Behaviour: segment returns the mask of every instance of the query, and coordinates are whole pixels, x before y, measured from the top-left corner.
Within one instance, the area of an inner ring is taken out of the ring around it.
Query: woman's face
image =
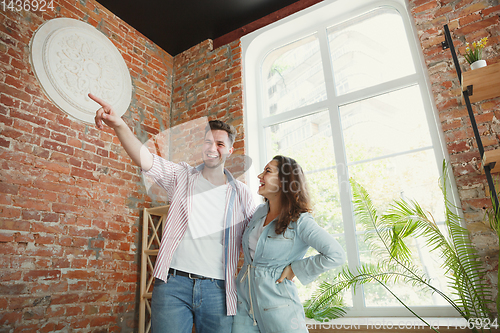
[[[264,170],[258,177],[260,181],[260,185],[258,190],[258,194],[264,197],[269,200],[279,196],[281,192],[281,184],[279,178],[279,171],[278,162],[275,160],[271,160],[264,168]]]

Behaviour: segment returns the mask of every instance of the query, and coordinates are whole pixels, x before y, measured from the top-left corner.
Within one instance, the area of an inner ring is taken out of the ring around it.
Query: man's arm
[[[97,128],[103,129],[103,122],[108,126],[114,129],[115,132],[123,147],[134,163],[141,167],[144,171],[148,171],[153,166],[153,156],[145,146],[137,139],[121,117],[117,115],[110,104],[99,98],[89,93],[89,97],[101,105],[101,108],[96,112],[95,121]]]

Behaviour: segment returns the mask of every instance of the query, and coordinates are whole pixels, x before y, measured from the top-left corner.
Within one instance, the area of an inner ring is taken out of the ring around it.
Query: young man
[[[198,333],[218,333],[231,332],[233,317],[236,313],[237,298],[235,280],[242,233],[255,208],[251,194],[246,186],[235,179],[223,166],[227,158],[233,151],[233,145],[236,132],[233,127],[221,121],[210,121],[205,133],[202,155],[203,164],[195,168],[185,163],[173,163],[150,153],[134,135],[122,118],[117,116],[111,106],[101,99],[90,94],[88,96],[102,106],[96,113],[95,122],[99,129],[103,128],[103,122],[114,130],[124,148],[135,164],[141,167],[144,174],[152,179],[160,186],[166,190],[170,201],[170,206],[154,271],[155,281],[152,299],[152,332],[157,333],[190,333],[194,322]]]

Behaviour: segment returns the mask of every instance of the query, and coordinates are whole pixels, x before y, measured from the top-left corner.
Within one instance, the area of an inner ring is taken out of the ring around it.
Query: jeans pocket
[[[157,278],[155,278],[154,285],[154,286],[159,285],[165,284],[166,282],[161,279]],[[167,277],[167,283],[170,278],[171,278],[172,274],[168,274]]]
[[[225,281],[223,280],[214,280],[214,283],[217,288],[223,290],[225,290]]]

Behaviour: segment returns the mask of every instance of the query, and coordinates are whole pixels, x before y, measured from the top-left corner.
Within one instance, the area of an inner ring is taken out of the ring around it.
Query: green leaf
[[[443,160],[443,174],[439,181],[445,203],[445,225],[447,233],[442,233],[430,213],[426,212],[416,201],[394,200],[385,213],[380,216],[364,186],[351,179],[355,220],[366,228],[366,239],[371,250],[375,252],[380,261],[376,264],[361,264],[354,273],[345,266],[332,283],[324,282],[319,286],[307,303],[306,312],[311,316],[319,318],[328,313],[327,309],[338,305],[340,294],[351,287],[355,294],[358,287],[371,282],[379,283],[415,316],[425,322],[390,289],[390,284],[402,282],[441,296],[465,319],[476,318],[493,318],[487,304],[491,302],[491,290],[483,279],[485,273],[476,251],[469,240],[467,230],[461,226],[461,218],[457,213],[459,208],[452,205],[448,198],[448,167]],[[449,281],[449,285],[452,290],[452,295],[447,295],[432,285],[429,279],[419,268],[412,264],[412,255],[409,241],[416,237],[422,238],[430,249],[443,259],[442,266]],[[496,211],[490,219],[492,225],[498,226],[500,213]],[[337,315],[343,312],[331,310]]]

